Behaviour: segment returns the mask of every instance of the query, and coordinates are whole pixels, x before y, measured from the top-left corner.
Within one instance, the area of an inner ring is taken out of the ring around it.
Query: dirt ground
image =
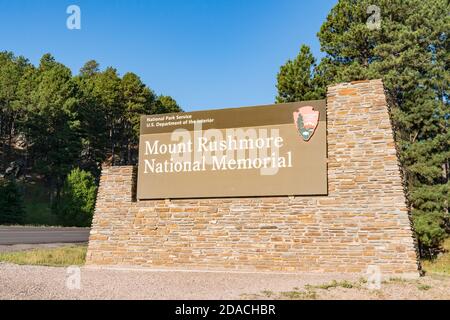
[[[77,269],[69,269],[61,267],[22,266],[0,262],[0,299],[352,299],[450,299],[450,276],[427,276],[414,280],[406,280],[394,279],[382,282],[379,290],[368,290],[366,281],[358,275],[326,274],[311,273],[299,274],[239,273],[227,272],[208,272],[145,270],[120,270],[85,268],[79,269],[79,279]]]
[[[307,285],[302,288],[295,288],[291,291],[277,292],[264,292],[254,295],[246,295],[245,297],[249,299],[273,299],[328,300],[450,300],[450,276],[426,276],[416,280],[406,280],[395,278],[382,282],[379,289],[369,289],[366,282],[360,280],[352,282],[333,281],[319,285]]]

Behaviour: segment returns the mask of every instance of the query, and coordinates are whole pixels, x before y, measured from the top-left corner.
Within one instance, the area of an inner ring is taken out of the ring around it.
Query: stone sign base
[[[370,265],[379,267],[383,275],[418,277],[419,272],[415,244],[409,217],[382,80],[373,80],[339,84],[329,88],[327,95],[328,145],[328,196],[225,198],[135,201],[136,167],[103,167],[87,257],[87,265],[135,266],[163,269],[222,270],[288,272],[326,272],[365,273]]]

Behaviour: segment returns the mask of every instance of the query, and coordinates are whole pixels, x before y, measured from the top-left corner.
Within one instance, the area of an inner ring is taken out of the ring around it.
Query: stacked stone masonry
[[[230,198],[135,201],[136,167],[103,167],[87,257],[87,265],[137,266],[158,269],[180,269],[293,272],[346,272],[365,273],[369,265],[379,266],[383,274],[418,276],[417,256],[396,151],[382,80],[345,83],[328,88],[327,98],[328,166],[328,196]]]

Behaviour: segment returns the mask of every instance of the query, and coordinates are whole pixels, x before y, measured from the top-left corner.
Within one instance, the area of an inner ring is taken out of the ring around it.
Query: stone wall
[[[351,272],[364,273],[369,265],[378,265],[383,273],[410,276],[418,276],[417,257],[393,137],[383,85],[380,79],[340,84],[329,88],[327,96],[328,140],[328,171],[329,195],[310,197],[228,198],[177,200],[155,200],[137,201],[133,199],[136,173],[133,167],[103,167],[87,258],[87,265],[139,266],[152,268],[295,272]]]

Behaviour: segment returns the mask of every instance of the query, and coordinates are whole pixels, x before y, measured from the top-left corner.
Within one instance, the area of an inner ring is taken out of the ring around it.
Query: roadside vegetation
[[[295,287],[289,291],[277,292],[266,290],[256,294],[246,294],[241,297],[244,299],[265,299],[296,300],[337,299],[359,299],[363,298],[372,299],[444,299],[450,299],[450,237],[444,241],[442,250],[440,254],[433,258],[425,258],[421,260],[423,270],[425,271],[425,276],[418,279],[410,280],[402,278],[392,278],[382,281],[380,290],[369,290],[367,287],[367,282],[363,277],[356,281],[341,280],[341,281],[334,280],[325,283],[312,285],[306,284],[301,288]]]
[[[171,96],[158,95],[143,82],[138,75],[130,72],[120,75],[112,66],[102,70],[95,60],[88,61],[76,75],[66,66],[59,62],[50,54],[44,54],[36,66],[23,56],[17,56],[12,52],[2,51],[0,55],[0,201],[2,207],[0,214],[0,224],[15,224],[89,226],[91,221],[101,165],[136,165],[140,115],[147,114],[178,112],[183,111]]]
[[[23,205],[22,194],[21,194],[16,182],[13,180],[0,179],[0,224],[20,224],[24,223],[24,219],[25,213]]]
[[[395,132],[396,142],[420,251],[421,257],[434,257],[441,252],[443,242],[450,234],[449,200],[450,196],[450,149],[449,62],[449,45],[448,32],[450,25],[448,13],[449,5],[447,0],[424,1],[420,0],[340,0],[332,9],[318,32],[321,50],[326,54],[318,63],[308,45],[302,45],[298,55],[282,66],[277,78],[277,102],[289,102],[325,98],[326,86],[336,83],[370,79],[383,79]],[[379,27],[369,28],[370,21],[367,9],[372,5],[379,7],[382,19]]]
[[[308,300],[331,299],[343,299],[347,300],[358,299],[431,299],[442,299],[447,300],[450,295],[450,276],[430,274],[430,275],[416,279],[410,279],[394,278],[383,281],[379,289],[369,289],[366,280],[362,278],[356,281],[342,280],[341,281],[333,280],[325,283],[312,285],[306,284],[301,288],[295,287],[288,291],[275,292],[269,290],[265,290],[255,294],[247,294],[241,295],[241,299],[286,300]]]
[[[445,251],[433,258],[427,259],[422,259],[422,267],[427,274],[431,274],[444,275],[450,276],[450,237],[444,243],[443,247]],[[449,295],[450,298],[450,292]]]
[[[24,208],[25,212],[23,225],[55,226],[58,225],[57,216],[52,210],[49,201],[50,189],[38,178],[31,178],[26,180],[20,179],[17,180],[17,184],[23,197]]]
[[[55,248],[41,249],[35,249],[23,251],[7,252],[0,252],[0,262],[22,265],[32,265],[51,266],[62,267],[74,265],[83,265],[85,261],[87,249],[87,245],[70,245],[72,246],[67,246]]]
[[[439,268],[442,259],[435,260],[442,252],[444,240],[450,236],[450,165],[449,46],[448,31],[450,27],[448,0],[425,1],[421,0],[339,0],[328,15],[317,34],[324,57],[318,62],[308,45],[301,45],[298,55],[281,66],[277,78],[277,103],[325,98],[327,86],[342,82],[382,78],[389,104],[396,142],[421,257],[433,259],[424,264],[429,268]],[[0,224],[22,223],[35,224],[61,224],[67,226],[89,226],[94,208],[92,196],[98,183],[102,163],[120,165],[136,164],[137,160],[140,115],[182,111],[176,101],[169,96],[156,95],[135,73],[126,73],[122,76],[112,66],[101,70],[98,62],[90,60],[76,74],[49,54],[43,55],[38,65],[34,65],[27,59],[10,52],[0,52],[0,193],[1,198]],[[367,10],[373,3],[380,8],[382,19],[379,26],[371,24]]]

